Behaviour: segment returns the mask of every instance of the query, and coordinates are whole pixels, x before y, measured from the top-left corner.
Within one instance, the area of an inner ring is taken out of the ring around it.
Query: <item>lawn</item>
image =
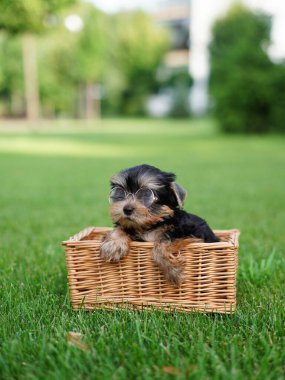
[[[1,205],[0,272],[0,379],[204,379],[283,379],[285,375],[284,312],[284,277],[285,215],[284,208],[285,172],[285,138],[278,136],[225,136],[219,134],[213,121],[207,119],[195,121],[152,121],[131,120],[107,120],[96,124],[75,122],[42,123],[40,127],[2,122],[0,126],[0,171],[1,175],[0,198]],[[74,312],[70,307],[64,254],[60,242],[89,225],[110,226],[107,197],[110,177],[117,170],[140,163],[149,163],[178,174],[177,182],[189,191],[184,208],[205,218],[216,229],[239,228],[241,232],[238,280],[237,285],[237,309],[235,315],[207,315],[199,314],[123,311]],[[68,344],[66,336],[69,331],[81,332],[88,349],[84,350]]]

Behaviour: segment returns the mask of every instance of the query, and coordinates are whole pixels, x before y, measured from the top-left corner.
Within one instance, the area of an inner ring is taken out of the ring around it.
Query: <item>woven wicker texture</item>
[[[100,308],[115,309],[124,307],[133,308],[159,308],[165,310],[197,311],[208,312],[230,313],[234,311],[236,306],[236,281],[238,244],[239,230],[214,231],[222,240],[217,243],[205,243],[198,239],[187,239],[187,243],[179,253],[187,258],[185,268],[185,280],[179,288],[166,282],[153,261],[152,256],[153,243],[141,242],[132,242],[129,254],[117,263],[107,263],[101,260],[99,253],[102,238],[111,228],[89,227],[63,243],[66,255],[70,293],[72,306],[76,309],[82,307],[89,309]]]

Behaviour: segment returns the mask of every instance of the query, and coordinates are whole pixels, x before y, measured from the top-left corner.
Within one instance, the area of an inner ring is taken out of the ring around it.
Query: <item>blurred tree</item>
[[[40,95],[43,115],[50,117],[73,117],[77,116],[90,118],[100,114],[100,99],[103,93],[103,112],[110,114],[142,114],[144,110],[144,103],[147,96],[158,88],[160,84],[156,78],[156,70],[161,63],[168,45],[168,37],[165,31],[154,25],[150,17],[141,12],[137,12],[125,14],[107,15],[94,8],[92,4],[85,2],[81,2],[68,9],[57,13],[57,18],[48,33],[42,33],[38,39],[39,81]],[[83,29],[73,33],[64,26],[64,22],[70,14],[80,16],[83,23]],[[15,78],[20,77],[21,69],[19,51],[17,55],[6,57],[7,65],[0,61],[0,93],[1,91],[1,68],[6,70],[12,60],[11,68],[17,66],[17,74]],[[6,81],[5,87],[10,88],[10,84]]]
[[[16,36],[10,36],[2,32],[0,35],[0,96],[2,105],[1,114],[8,116],[12,115],[17,116],[23,116],[24,111],[23,96],[23,83],[22,66],[18,64],[21,60],[21,40]]]
[[[77,35],[68,31],[62,25],[50,33],[39,38],[39,77],[40,93],[43,115],[47,117],[73,117],[77,116],[77,105],[78,87],[74,79],[73,71],[74,52]]]
[[[55,13],[61,8],[75,2],[75,0],[18,0],[14,1],[6,0],[0,0],[0,28],[12,34],[21,34],[23,37],[23,60],[24,66],[25,92],[27,112],[27,117],[31,119],[36,119],[39,115],[39,107],[38,84],[37,76],[36,53],[36,41],[34,35],[44,30],[47,25],[51,24]]]
[[[270,119],[270,131],[279,132],[285,133],[285,62],[281,62],[280,64],[274,66],[271,71],[271,96]]]
[[[81,107],[81,115],[88,119],[96,117],[100,117],[101,111],[100,101],[101,97],[101,89],[103,78],[106,68],[106,58],[108,46],[107,34],[108,28],[107,19],[105,15],[94,7],[92,7],[84,19],[84,28],[80,33],[75,48],[75,54],[73,62],[73,73],[75,81],[80,85],[80,96],[83,100],[84,107]]]
[[[73,116],[77,116],[85,118],[92,118],[100,116],[100,108],[101,86],[104,81],[104,76],[106,71],[109,66],[106,58],[107,50],[110,49],[107,39],[108,29],[108,16],[96,9],[93,5],[86,3],[82,3],[68,10],[82,19],[84,27],[76,33],[72,33],[61,25],[52,33],[49,34],[46,38],[41,40],[40,49],[41,68],[40,73],[41,95],[42,96],[46,112],[49,108],[51,113],[62,114],[67,111]],[[68,14],[64,13],[60,15],[64,20]]]
[[[150,16],[140,11],[135,12],[121,13],[113,16],[112,23],[112,27],[109,31],[110,48],[108,52],[109,59],[112,64],[111,71],[114,75],[106,79],[107,86],[106,87],[107,95],[113,90],[112,104],[116,107],[117,112],[130,115],[136,115],[144,113],[145,100],[150,93],[156,90],[158,84],[156,80],[156,70],[162,62],[165,53],[169,45],[169,40],[168,35],[165,30],[153,23]],[[115,82],[112,80],[115,76]]]
[[[274,67],[267,54],[266,50],[270,41],[271,18],[267,15],[250,11],[242,5],[236,3],[225,16],[217,21],[213,28],[213,37],[210,47],[211,70],[210,79],[210,91],[213,97],[215,113],[224,131],[229,132],[266,132],[271,129],[272,121],[272,104],[274,100],[274,91],[272,91],[272,75]]]

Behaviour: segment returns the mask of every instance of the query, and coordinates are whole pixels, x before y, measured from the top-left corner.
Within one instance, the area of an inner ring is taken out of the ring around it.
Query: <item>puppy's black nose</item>
[[[123,208],[124,214],[128,216],[132,214],[134,209],[132,206],[126,206]]]

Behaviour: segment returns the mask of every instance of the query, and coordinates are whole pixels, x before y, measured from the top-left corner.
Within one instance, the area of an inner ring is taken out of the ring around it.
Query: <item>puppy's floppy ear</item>
[[[171,188],[174,193],[178,203],[179,208],[182,208],[184,201],[187,195],[187,193],[181,186],[174,182],[172,182],[170,186],[171,186]]]

